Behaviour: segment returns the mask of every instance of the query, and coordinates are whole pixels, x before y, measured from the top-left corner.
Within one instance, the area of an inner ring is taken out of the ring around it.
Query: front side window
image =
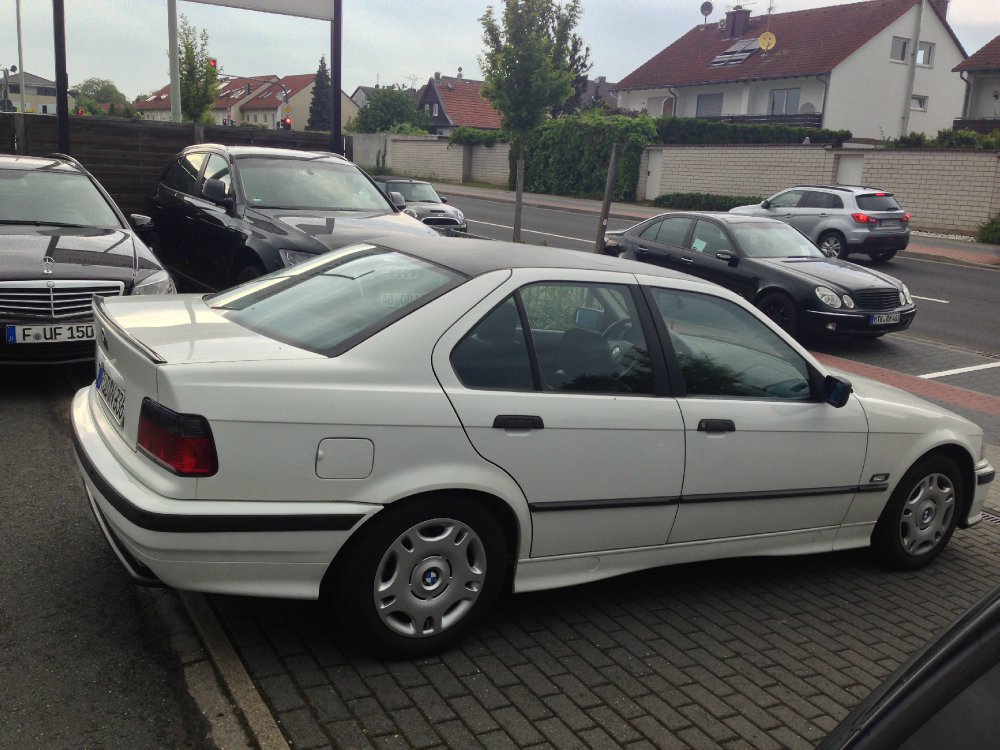
[[[546,393],[649,394],[654,392],[654,379],[649,351],[632,295],[626,286],[554,282],[527,285],[491,311],[459,343],[452,352],[451,363],[465,387],[524,391],[534,390]],[[526,333],[516,305],[519,298],[529,328]]]
[[[731,250],[731,244],[723,229],[712,222],[700,218],[696,223],[691,242],[691,249],[697,252],[713,255],[717,252]]]
[[[796,351],[759,319],[733,302],[709,295],[692,292],[654,288],[652,293],[673,347],[682,376],[687,396],[750,399],[810,400],[812,396],[807,364]]]
[[[775,208],[791,208],[798,207],[803,196],[803,191],[795,190],[792,190],[781,193],[770,200],[770,207]]]
[[[86,175],[79,173],[41,170],[0,170],[0,223],[15,223],[121,228],[120,221],[105,198]]]
[[[227,195],[231,193],[231,176],[228,162],[224,158],[217,154],[210,154],[208,160],[204,175],[204,180],[215,179],[222,181],[226,186],[226,191]]]
[[[252,157],[244,157],[237,160],[237,172],[247,203],[256,208],[317,209],[353,211],[391,210],[384,196],[354,165],[318,157],[313,159]]]
[[[206,299],[211,308],[231,321],[269,337],[312,352],[333,356],[343,352],[464,281],[465,277],[453,271],[410,256],[368,244],[360,244],[346,247],[294,265]]]
[[[206,157],[206,153],[189,153],[184,156],[174,163],[165,175],[163,182],[169,187],[175,190],[189,194],[195,194],[195,189],[202,164]]]

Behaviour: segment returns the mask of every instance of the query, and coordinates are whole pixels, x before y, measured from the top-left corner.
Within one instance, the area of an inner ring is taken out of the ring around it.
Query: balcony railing
[[[953,122],[953,129],[959,130],[960,129],[972,130],[982,134],[988,134],[996,130],[1000,130],[1000,119],[974,119],[956,118]]]
[[[792,127],[800,127],[818,129],[822,128],[822,113],[811,113],[813,114],[759,115],[727,115],[711,117],[702,117],[698,119],[721,121],[726,121],[735,123],[746,124],[786,125]]]

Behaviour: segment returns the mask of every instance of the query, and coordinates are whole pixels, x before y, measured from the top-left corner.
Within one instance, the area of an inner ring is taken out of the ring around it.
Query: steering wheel
[[[618,377],[620,378],[630,373],[635,367],[639,359],[637,350],[632,340],[634,329],[632,321],[627,318],[621,318],[611,323],[602,333],[602,337],[608,345],[611,355],[612,361],[621,368]]]

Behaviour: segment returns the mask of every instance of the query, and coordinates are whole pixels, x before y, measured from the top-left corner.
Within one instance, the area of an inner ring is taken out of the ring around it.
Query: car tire
[[[488,509],[470,498],[427,498],[384,509],[359,532],[335,562],[330,601],[335,605],[347,628],[360,645],[379,656],[406,659],[417,658],[449,648],[460,641],[495,602],[506,579],[506,542],[498,518]]]
[[[817,243],[820,250],[829,257],[843,259],[847,259],[849,253],[844,236],[840,232],[834,231],[827,231],[820,236]]]
[[[262,266],[256,263],[251,263],[241,267],[234,276],[233,283],[234,286],[251,281],[264,275],[265,271]]]
[[[940,455],[922,459],[907,471],[892,494],[877,523],[872,535],[872,546],[879,559],[888,567],[899,570],[913,570],[924,566],[936,557],[947,544],[956,526],[963,485],[960,472],[955,462],[946,456]]]
[[[873,263],[883,263],[889,261],[897,254],[897,250],[893,249],[885,249],[881,250],[876,250],[868,251],[867,254]]]
[[[798,311],[794,302],[788,295],[780,292],[773,292],[765,295],[757,301],[757,307],[780,327],[796,339],[799,333],[799,318]]]

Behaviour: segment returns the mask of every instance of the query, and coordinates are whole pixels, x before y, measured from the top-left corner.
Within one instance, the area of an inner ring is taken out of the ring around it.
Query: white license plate
[[[881,219],[880,222],[880,226],[887,227],[893,227],[899,225],[899,220],[895,219]]]
[[[123,427],[126,390],[119,381],[116,375],[112,375],[109,371],[106,362],[100,361],[95,386],[109,412],[119,425]]]
[[[76,324],[30,325],[6,325],[6,344],[41,344],[61,342],[95,340],[95,331],[93,322]]]
[[[893,313],[889,314],[873,314],[869,316],[869,325],[882,325],[899,323],[901,319],[900,317],[900,313]]]

